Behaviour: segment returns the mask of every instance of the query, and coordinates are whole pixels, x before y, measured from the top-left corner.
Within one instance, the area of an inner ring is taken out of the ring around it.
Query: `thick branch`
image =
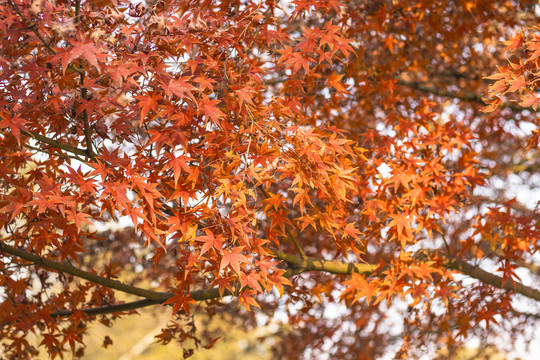
[[[29,253],[25,251],[0,242],[0,251],[10,254],[31,262],[37,265],[68,274],[81,278],[99,285],[137,296],[144,297],[145,299],[123,304],[117,304],[96,308],[81,310],[90,315],[107,314],[117,312],[127,311],[162,303],[166,301],[174,295],[174,293],[168,292],[161,292],[144,289],[122,283],[115,280],[102,277],[96,274],[90,273],[67,264],[60,263]],[[198,290],[190,293],[191,298],[196,301],[201,301],[219,298],[220,296],[219,287],[206,290]],[[54,317],[62,317],[71,315],[72,311],[65,310],[50,315]],[[224,295],[232,295],[229,291],[225,290]]]
[[[56,148],[61,149],[68,152],[85,157],[88,156],[87,151],[73,146],[68,144],[57,141],[44,136],[33,132],[20,131],[25,135],[52,146]]]
[[[81,0],[76,0],[75,3],[75,15],[74,20],[76,24],[79,21],[80,15]]]
[[[146,299],[124,304],[116,304],[98,308],[82,310],[90,315],[106,314],[136,309],[165,302],[175,294],[171,292],[161,292],[144,289],[122,283],[118,281],[99,276],[74,267],[68,264],[58,263],[10,246],[4,243],[0,243],[0,251],[10,254],[44,267],[69,274],[106,287],[145,298]],[[377,265],[369,264],[348,263],[339,261],[297,257],[274,249],[273,253],[275,257],[289,264],[294,269],[287,272],[286,276],[290,277],[305,271],[318,271],[341,275],[349,275],[353,273],[370,274],[376,269]],[[485,283],[505,290],[515,292],[540,302],[540,291],[516,282],[508,281],[504,282],[502,278],[460,260],[448,259],[446,266]],[[191,298],[196,301],[215,299],[220,297],[219,288],[214,288],[206,290],[198,290],[190,293]],[[55,317],[71,316],[72,311],[61,311],[51,315]],[[224,295],[231,295],[230,291],[225,291]]]
[[[284,261],[296,268],[306,271],[320,271],[335,274],[348,275],[354,273],[369,274],[373,272],[378,266],[370,264],[356,264],[310,258],[303,259],[295,256],[278,251],[274,251],[274,256],[279,259]],[[517,282],[505,281],[500,277],[460,260],[454,259],[448,259],[446,266],[485,283],[504,290],[516,292],[520,294],[535,300],[540,301],[540,291]]]
[[[106,287],[141,297],[158,302],[164,302],[173,295],[172,293],[160,292],[144,289],[122,283],[116,280],[105,278],[100,276],[74,267],[68,264],[56,262],[8,245],[4,243],[0,243],[0,251],[10,254],[44,267],[54,270],[72,275]]]

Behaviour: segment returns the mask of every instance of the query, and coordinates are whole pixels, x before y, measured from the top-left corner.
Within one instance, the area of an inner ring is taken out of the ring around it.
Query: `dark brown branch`
[[[84,309],[80,311],[93,316],[136,310],[137,309],[160,304],[169,299],[173,295],[170,293],[163,293],[168,294],[166,299],[161,302],[148,299],[143,299],[121,304],[116,304],[93,308]],[[207,290],[198,290],[190,293],[191,298],[196,301],[200,301],[216,299],[220,297],[219,288],[212,288]],[[50,315],[54,318],[65,317],[72,315],[74,311],[66,310],[61,310]],[[233,294],[229,291],[224,289],[223,296],[229,296]]]
[[[95,308],[83,309],[82,311],[89,315],[101,315],[134,310],[163,303],[175,294],[167,292],[163,292],[165,298],[161,301],[157,301],[149,299],[142,299],[127,303],[109,305]],[[216,299],[220,297],[219,287],[206,290],[197,290],[190,293],[191,298],[196,301],[200,301]],[[62,310],[50,315],[54,318],[70,316],[74,312],[69,310]],[[223,296],[229,296],[233,294],[228,290],[224,290]]]
[[[84,128],[84,132],[86,144],[86,152],[89,158],[93,158],[95,154],[93,150],[91,130],[89,124],[88,114],[85,108],[82,113]],[[87,101],[89,100],[87,89],[83,87],[81,90],[81,95],[84,100]],[[83,86],[84,78],[85,76],[83,72],[80,77],[81,86]]]
[[[281,252],[277,250],[273,252],[276,258],[286,262],[293,268],[283,275],[288,278],[303,272],[310,271],[322,271],[339,275],[348,275],[354,273],[370,274],[378,267],[370,264],[364,264],[344,263],[337,261],[333,261],[310,258],[302,258]],[[159,304],[165,301],[174,294],[168,293],[161,293],[169,295],[160,302],[149,299],[139,300],[123,304],[117,304],[81,310],[89,315],[94,315],[109,314],[117,312],[129,311],[145,307]],[[196,301],[202,301],[220,298],[219,287],[206,290],[198,290],[190,293],[191,298]],[[74,312],[66,310],[51,314],[52,317],[64,317],[69,316]],[[226,296],[232,295],[231,291],[225,290],[223,295]]]
[[[133,310],[139,308],[162,303],[174,296],[173,292],[161,292],[140,288],[122,283],[115,280],[102,277],[96,274],[90,273],[67,264],[58,263],[13,247],[0,242],[0,251],[10,254],[44,267],[69,274],[106,287],[145,298],[131,303],[111,305],[99,308],[82,310],[90,315],[105,314],[116,312]],[[371,264],[346,263],[339,261],[297,257],[274,249],[273,253],[276,258],[286,262],[291,266],[292,270],[287,272],[285,276],[290,277],[306,271],[318,271],[341,275],[349,275],[354,273],[371,274],[378,266]],[[448,259],[446,266],[485,283],[505,290],[515,292],[540,302],[540,291],[516,282],[509,281],[504,282],[502,278],[458,259]],[[220,294],[218,287],[206,290],[198,290],[190,293],[191,298],[196,301],[200,301],[219,298]],[[61,311],[52,315],[56,317],[69,316],[71,311]],[[230,291],[225,291],[224,295],[231,295]]]
[[[105,306],[94,308],[85,309],[81,310],[83,312],[91,316],[124,312],[155,305],[160,303],[155,301],[147,299],[143,299],[135,301],[121,304],[117,304]],[[49,315],[53,318],[67,317],[72,315],[74,311],[64,310],[62,311],[58,311]]]
[[[126,293],[146,298],[158,302],[164,302],[174,294],[171,293],[154,291],[140,288],[122,283],[119,281],[102,277],[96,274],[90,273],[65,263],[59,263],[8,245],[4,243],[0,243],[0,251],[10,254],[44,267],[81,278],[94,283],[100,285]]]
[[[24,135],[30,137],[59,149],[61,149],[74,154],[86,157],[89,156],[86,150],[78,148],[74,146],[54,140],[42,135],[38,134],[34,132],[20,131]]]
[[[79,20],[80,16],[80,12],[81,0],[75,0],[75,13],[74,20],[76,24]]]

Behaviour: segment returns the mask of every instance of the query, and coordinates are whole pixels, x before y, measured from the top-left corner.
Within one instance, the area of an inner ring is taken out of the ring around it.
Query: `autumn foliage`
[[[500,335],[528,340],[539,315],[539,215],[537,208],[540,163],[538,121],[540,50],[539,10],[536,1],[314,0],[246,1],[4,0],[0,5],[0,350],[6,359],[31,359],[40,351],[54,358],[69,352],[83,356],[85,328],[95,320],[112,325],[116,316],[135,316],[135,309],[154,305],[172,313],[170,324],[156,340],[186,342],[185,354],[214,343],[217,337],[185,321],[195,313],[237,313],[237,326],[252,327],[286,317],[287,331],[273,337],[274,358],[376,359],[385,354],[415,358],[421,354],[444,357],[472,338],[510,348],[513,341],[498,341]],[[139,297],[129,303],[117,299],[119,291]],[[40,335],[39,347],[26,340],[29,333]]]

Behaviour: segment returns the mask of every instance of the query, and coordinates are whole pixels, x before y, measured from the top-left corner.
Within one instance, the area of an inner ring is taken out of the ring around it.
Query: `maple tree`
[[[0,3],[0,253],[0,339],[6,358],[30,358],[39,352],[27,339],[29,332],[41,335],[40,346],[54,358],[69,351],[82,356],[85,330],[92,321],[107,323],[147,306],[166,304],[173,318],[156,340],[163,342],[192,340],[197,346],[211,346],[217,339],[185,322],[195,312],[244,311],[237,321],[245,327],[260,325],[260,313],[270,318],[286,315],[290,330],[272,346],[277,358],[376,358],[393,351],[397,357],[412,357],[434,348],[455,349],[472,336],[501,347],[496,335],[504,331],[512,338],[523,337],[539,317],[538,256],[539,214],[535,204],[518,202],[514,188],[531,195],[538,191],[538,76],[540,44],[536,1],[316,0],[272,1],[150,1],[142,3],[119,0],[8,0]],[[141,298],[125,303],[115,299],[119,291]],[[515,305],[525,300],[530,312]]]

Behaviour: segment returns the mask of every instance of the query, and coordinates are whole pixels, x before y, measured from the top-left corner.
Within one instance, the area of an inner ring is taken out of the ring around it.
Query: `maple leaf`
[[[196,242],[197,241],[203,242],[199,256],[199,258],[210,249],[213,248],[219,252],[221,252],[221,250],[222,246],[225,241],[224,237],[219,236],[215,237],[213,233],[209,230],[207,229],[205,230],[206,236],[200,236],[196,238]]]
[[[240,302],[245,308],[247,311],[251,311],[251,306],[257,307],[257,308],[261,309],[259,304],[256,301],[253,296],[254,296],[254,292],[249,290],[246,290],[241,293],[239,298]]]
[[[344,231],[344,233],[356,240],[359,240],[359,235],[363,234],[357,229],[356,228],[353,223],[349,223],[345,226]]]
[[[0,113],[0,129],[5,128],[9,128],[19,144],[20,144],[20,137],[21,131],[28,131],[25,125],[28,122],[17,115],[11,116],[5,113]]]
[[[415,187],[411,190],[407,192],[406,197],[410,198],[411,202],[411,207],[415,207],[418,203],[425,201],[426,195],[426,194],[424,190],[421,186],[413,186]]]
[[[238,276],[241,274],[240,265],[242,263],[249,263],[249,259],[239,252],[243,252],[244,246],[240,246],[235,248],[230,251],[224,250],[222,259],[221,259],[219,271],[222,272],[225,267],[231,266]]]
[[[529,93],[529,94],[523,96],[521,100],[520,105],[524,107],[531,107],[536,111],[540,102],[540,97],[533,93]]]
[[[114,82],[117,86],[122,87],[124,79],[128,78],[134,71],[134,67],[133,63],[129,62],[120,62],[114,66],[110,66],[106,67],[105,72],[112,78]]]
[[[346,93],[346,89],[343,85],[340,80],[344,76],[343,74],[339,75],[334,72],[329,76],[328,77],[328,84],[334,88],[338,93]]]
[[[458,296],[456,293],[456,286],[450,286],[446,284],[441,284],[437,287],[436,292],[436,296],[442,300],[446,307],[448,307],[448,302],[449,298],[457,298]]]
[[[389,214],[392,219],[388,225],[390,227],[395,227],[397,230],[397,237],[401,240],[402,246],[409,240],[413,237],[412,236],[409,219],[401,214]]]
[[[235,293],[234,292],[232,285],[232,281],[234,280],[230,277],[219,277],[214,280],[213,285],[218,285],[218,289],[220,296],[220,298],[223,298],[223,296],[225,289],[229,290],[231,293]]]
[[[201,102],[199,109],[199,113],[204,115],[208,118],[212,120],[213,123],[219,125],[220,123],[219,119],[227,116],[215,105],[219,103],[219,100],[210,100],[205,96]]]
[[[191,170],[189,166],[189,165],[185,162],[190,160],[191,159],[184,157],[186,156],[181,156],[175,157],[174,155],[170,154],[169,155],[169,161],[166,166],[166,168],[172,168],[173,170],[174,179],[175,187],[178,185],[178,180],[179,182],[181,172],[182,170],[187,173],[191,175]]]
[[[105,53],[92,42],[88,41],[74,41],[72,43],[73,47],[67,50],[63,53],[62,60],[62,66],[64,75],[68,67],[68,64],[74,59],[78,58],[82,58],[97,69],[99,73],[101,70],[99,63],[107,59],[109,55]]]
[[[293,286],[291,282],[285,277],[283,275],[284,271],[282,270],[274,271],[268,278],[269,282],[275,286],[280,296],[283,296],[284,292],[284,285],[289,286]]]
[[[164,302],[163,304],[173,304],[172,316],[174,316],[181,308],[187,313],[189,313],[190,304],[195,304],[195,302],[191,297],[189,294],[181,293],[177,293],[171,297]]]
[[[346,298],[350,292],[354,294],[353,302],[357,302],[359,300],[363,297],[365,297],[367,304],[371,303],[372,298],[378,294],[377,288],[376,284],[366,281],[365,277],[361,275],[357,274],[352,274],[351,279],[344,282],[343,285],[347,286],[340,296],[342,298]]]
[[[256,91],[249,86],[246,86],[236,91],[238,98],[238,103],[240,107],[244,106],[244,103],[248,105],[254,105],[253,101],[253,97]]]
[[[70,221],[74,221],[78,231],[79,233],[80,231],[82,222],[92,225],[92,224],[93,223],[88,220],[89,215],[85,213],[81,212],[74,211],[70,209],[66,209],[67,219]]]
[[[242,272],[240,278],[241,288],[243,288],[246,286],[253,290],[257,293],[261,293],[263,291],[259,283],[261,279],[260,275],[257,273],[253,271],[252,271],[247,274],[243,273]]]
[[[213,91],[214,89],[213,84],[217,82],[214,79],[205,77],[203,76],[199,76],[194,79],[194,81],[198,82],[200,85],[199,87],[201,91],[202,90],[209,89],[207,90]]]
[[[8,197],[9,200],[10,198],[10,202],[6,205],[1,208],[0,209],[0,213],[6,213],[11,212],[10,221],[11,221],[17,217],[23,210],[26,206],[31,205],[32,205],[32,203],[28,204],[24,203],[13,197]]]
[[[514,36],[510,39],[503,42],[504,45],[506,45],[505,51],[515,52],[522,44],[524,39],[523,34],[522,32],[516,32]]]
[[[519,76],[507,81],[508,85],[510,85],[506,92],[510,92],[511,93],[523,89],[527,86],[527,81],[526,81],[524,76]]]
[[[196,102],[196,100],[192,93],[196,88],[187,81],[192,77],[181,77],[177,79],[170,79],[168,84],[165,87],[165,94],[170,97],[170,96],[175,95],[182,99],[188,98]]]
[[[156,112],[157,110],[158,101],[163,98],[157,93],[152,93],[148,94],[135,96],[135,99],[138,100],[138,106],[141,108],[140,125],[142,124],[147,114],[152,110]]]

